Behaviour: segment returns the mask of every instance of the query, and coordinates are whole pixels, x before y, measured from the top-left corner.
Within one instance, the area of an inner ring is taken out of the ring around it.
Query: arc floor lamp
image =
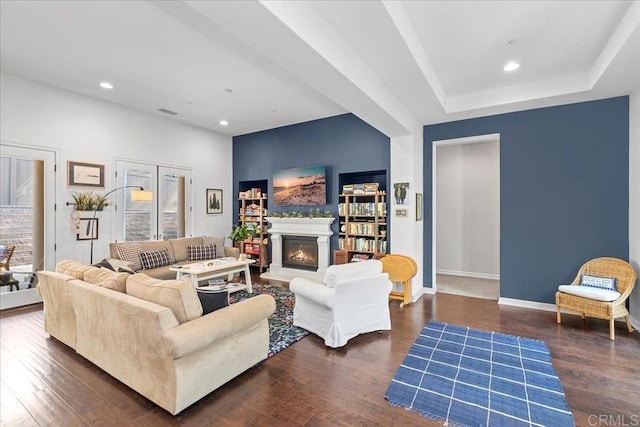
[[[126,185],[124,186],[118,187],[109,191],[100,197],[105,198],[111,194],[119,190],[130,188],[135,188],[136,190],[131,190],[131,201],[144,201],[149,202],[153,201],[153,192],[146,190],[141,186]],[[92,220],[90,223],[90,227],[88,235],[90,236],[90,264],[93,264],[94,231],[93,230],[96,221],[96,217],[98,210],[97,205],[93,211],[93,215]],[[68,202],[67,202],[67,205],[73,204]]]

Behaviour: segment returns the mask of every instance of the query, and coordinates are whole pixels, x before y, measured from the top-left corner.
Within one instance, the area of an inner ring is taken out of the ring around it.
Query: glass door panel
[[[185,236],[188,229],[190,229],[190,216],[186,214],[190,209],[190,191],[191,173],[189,169],[171,168],[161,166],[158,168],[159,173],[158,211],[159,239],[166,240]]]
[[[116,222],[116,241],[137,241],[156,240],[157,234],[157,213],[156,202],[158,194],[157,187],[157,167],[138,163],[121,161],[116,161],[117,187],[138,186],[154,193],[154,202],[131,201],[131,192],[137,188],[126,188],[114,195],[117,213]]]

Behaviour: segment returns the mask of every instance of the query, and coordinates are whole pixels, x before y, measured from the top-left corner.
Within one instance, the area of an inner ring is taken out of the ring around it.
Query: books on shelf
[[[359,184],[349,184],[343,185],[342,194],[364,195],[374,195],[378,192],[379,184],[377,183],[363,183]]]
[[[339,216],[353,215],[366,216],[386,216],[387,212],[387,206],[386,202],[380,202],[376,203],[372,202],[368,202],[366,203],[339,203],[338,208]]]
[[[266,194],[263,194],[261,188],[251,188],[250,190],[244,191],[239,192],[239,199],[259,199],[263,197],[263,196],[266,197]]]
[[[355,237],[349,237],[347,238],[338,238],[338,249],[351,251],[376,253],[387,253],[387,240],[377,240],[377,244],[375,240],[369,238]]]

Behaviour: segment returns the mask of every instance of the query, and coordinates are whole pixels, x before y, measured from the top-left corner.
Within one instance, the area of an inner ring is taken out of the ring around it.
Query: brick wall
[[[0,244],[10,246],[15,244],[16,248],[10,262],[10,266],[15,266],[28,264],[32,264],[32,226],[33,216],[31,207],[5,205],[0,207]]]

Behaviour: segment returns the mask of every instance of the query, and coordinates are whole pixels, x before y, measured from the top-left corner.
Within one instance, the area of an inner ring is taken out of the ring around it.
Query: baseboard
[[[20,291],[1,293],[0,296],[0,310],[2,310],[38,303],[42,302],[42,298],[38,295],[35,289],[25,289]]]
[[[640,321],[632,316],[630,316],[630,320],[631,324],[636,331],[640,331]]]
[[[543,303],[531,301],[515,299],[499,297],[498,304],[505,305],[534,309],[538,310],[556,312],[556,308],[555,304]]]
[[[441,274],[457,276],[475,278],[483,279],[500,280],[500,274],[494,274],[482,273],[462,271],[446,270],[438,269],[435,274]]]

